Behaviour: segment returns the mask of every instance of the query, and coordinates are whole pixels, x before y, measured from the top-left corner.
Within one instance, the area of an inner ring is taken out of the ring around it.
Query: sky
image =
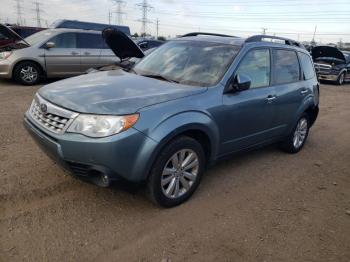
[[[185,0],[181,1],[169,0],[148,0],[148,4],[152,6],[148,12],[147,33],[155,35],[156,31],[156,20],[159,19],[159,35],[172,37],[193,31],[209,32],[227,34],[245,37],[250,35],[261,34],[264,27],[266,34],[283,36],[302,41],[308,41],[312,40],[314,30],[317,25],[315,40],[320,43],[350,42],[350,0],[235,0],[201,0]],[[19,0],[22,8],[22,23],[29,25],[36,25],[36,17],[34,1],[40,2],[42,25],[49,25],[57,19],[70,19],[104,23],[108,23],[108,12],[117,10],[113,0]],[[125,14],[122,17],[122,23],[129,26],[132,33],[141,33],[141,22],[137,21],[142,17],[142,11],[138,5],[142,0],[125,1],[122,5],[122,9]],[[16,0],[0,0],[2,8],[0,10],[0,22],[14,23],[17,21]],[[111,23],[116,24],[116,14],[113,14]]]

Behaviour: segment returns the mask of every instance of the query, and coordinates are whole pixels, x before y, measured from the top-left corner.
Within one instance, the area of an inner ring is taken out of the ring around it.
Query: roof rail
[[[236,39],[236,36],[227,35],[221,34],[212,33],[198,32],[191,32],[193,33],[189,33],[181,36],[182,37],[188,37],[193,36],[204,35],[213,36],[228,37],[235,37]]]
[[[245,40],[245,43],[256,42],[260,42],[267,41],[264,39],[271,39],[271,42],[273,42],[273,40],[280,40],[285,42],[283,43],[287,45],[296,46],[305,49],[305,47],[300,43],[294,40],[286,38],[274,36],[266,35],[255,35],[250,37]]]

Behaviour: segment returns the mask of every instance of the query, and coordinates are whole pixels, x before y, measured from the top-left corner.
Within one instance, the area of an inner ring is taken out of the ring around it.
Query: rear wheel
[[[184,136],[176,139],[168,144],[162,151],[156,160],[151,172],[148,182],[148,187],[150,196],[153,202],[165,207],[172,207],[180,204],[186,201],[194,192],[198,186],[202,175],[204,171],[205,161],[205,155],[202,146],[196,140],[189,137]]]
[[[303,147],[307,139],[309,131],[310,125],[310,123],[309,118],[307,114],[303,114],[299,120],[298,121],[293,131],[287,138],[283,143],[281,146],[283,150],[289,153],[296,153],[300,151]]]
[[[342,85],[345,81],[345,77],[346,75],[344,71],[338,78],[337,83],[338,85]]]
[[[15,81],[23,85],[34,85],[39,83],[42,72],[41,68],[36,64],[32,62],[22,62],[17,65],[14,70],[13,75]]]

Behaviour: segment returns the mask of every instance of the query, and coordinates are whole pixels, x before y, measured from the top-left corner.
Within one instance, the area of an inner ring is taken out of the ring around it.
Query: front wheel
[[[343,84],[345,80],[345,75],[346,77],[345,72],[344,72],[338,77],[337,84],[339,85],[343,85]]]
[[[32,62],[22,62],[16,66],[13,73],[14,80],[19,83],[23,85],[34,85],[39,83],[42,72],[39,66]]]
[[[293,131],[282,144],[281,146],[283,150],[289,153],[296,153],[300,151],[303,147],[307,139],[309,131],[310,125],[310,123],[309,118],[307,114],[303,114],[299,120],[298,121]]]
[[[202,147],[196,139],[184,136],[176,139],[169,143],[162,151],[156,160],[151,172],[148,182],[149,195],[154,202],[164,207],[172,207],[180,204],[186,201],[194,192],[198,186],[205,167],[205,155]]]

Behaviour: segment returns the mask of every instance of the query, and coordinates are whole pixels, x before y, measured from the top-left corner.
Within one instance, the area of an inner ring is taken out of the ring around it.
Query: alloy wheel
[[[38,77],[38,72],[34,67],[30,66],[26,66],[22,68],[20,72],[20,76],[22,80],[28,83],[31,83],[36,81]]]
[[[167,162],[163,170],[161,177],[161,183],[162,191],[166,197],[171,198],[178,198],[187,193],[196,181],[199,169],[199,161],[198,156],[193,150],[189,149],[184,149],[175,153],[171,157]]]
[[[298,123],[294,133],[293,140],[293,145],[296,149],[300,148],[303,144],[307,135],[308,127],[308,122],[306,118],[301,118]]]

